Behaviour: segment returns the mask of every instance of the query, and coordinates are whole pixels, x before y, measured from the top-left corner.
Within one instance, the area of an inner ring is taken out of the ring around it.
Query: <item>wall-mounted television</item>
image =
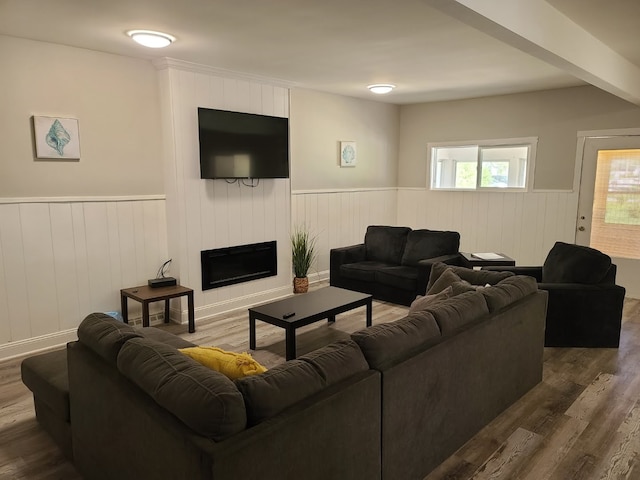
[[[289,118],[202,108],[198,108],[198,117],[201,179],[230,179],[289,178]]]

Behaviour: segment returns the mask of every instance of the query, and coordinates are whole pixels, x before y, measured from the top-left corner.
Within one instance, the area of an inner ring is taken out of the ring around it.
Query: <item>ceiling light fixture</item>
[[[168,46],[177,39],[174,37],[165,33],[147,30],[132,30],[127,32],[127,35],[131,37],[136,42],[146,47],[153,48],[163,48]]]
[[[378,94],[386,94],[392,91],[396,86],[392,84],[373,84],[366,87],[373,93]]]

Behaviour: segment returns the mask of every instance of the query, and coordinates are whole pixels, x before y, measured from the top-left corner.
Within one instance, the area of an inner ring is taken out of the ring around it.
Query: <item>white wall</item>
[[[233,78],[227,74],[220,74],[215,69],[167,59],[157,62],[160,78],[163,126],[165,138],[165,186],[167,194],[168,253],[172,260],[172,274],[179,278],[180,283],[193,288],[197,320],[231,309],[242,307],[283,295],[291,292],[291,265],[289,247],[291,196],[289,179],[262,179],[256,188],[235,184],[227,184],[225,180],[204,180],[200,178],[197,113],[197,107],[213,108],[288,117],[289,113],[289,95],[287,87],[270,84],[261,79]],[[277,240],[278,275],[254,281],[203,291],[201,287],[200,251],[205,250],[273,240]],[[182,299],[182,321],[186,321],[186,300]]]

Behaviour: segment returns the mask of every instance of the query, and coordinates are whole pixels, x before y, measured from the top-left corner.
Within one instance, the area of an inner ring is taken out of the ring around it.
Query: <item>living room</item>
[[[395,104],[313,90],[284,81],[161,57],[153,59],[137,58],[4,35],[0,39],[3,64],[7,66],[1,122],[8,137],[0,182],[3,200],[0,209],[3,285],[0,307],[0,359],[62,344],[74,338],[78,322],[87,312],[118,310],[118,289],[145,283],[167,259],[172,258],[170,274],[195,290],[197,318],[203,318],[287,294],[290,289],[288,238],[291,225],[306,223],[318,236],[319,257],[311,278],[327,278],[329,248],[361,242],[367,224],[392,224],[459,231],[465,251],[502,251],[517,259],[518,264],[539,264],[556,240],[574,242],[579,175],[575,149],[579,132],[629,129],[640,122],[640,109],[636,105],[574,78],[568,87],[467,99]],[[254,188],[198,178],[197,106],[290,117],[290,179],[263,180]],[[525,192],[438,192],[427,188],[427,143],[522,137],[537,137],[537,155],[529,187]],[[278,276],[205,292],[200,290],[200,250],[270,240],[278,241]],[[79,161],[35,160],[30,120],[33,115],[67,116],[80,120],[81,157]],[[339,141],[356,140],[360,160],[355,168],[340,168],[337,157]],[[186,321],[186,306],[173,303],[172,317]],[[631,296],[640,295],[631,278],[620,278]]]

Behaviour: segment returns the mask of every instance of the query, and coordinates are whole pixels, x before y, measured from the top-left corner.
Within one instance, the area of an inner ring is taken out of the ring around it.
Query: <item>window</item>
[[[640,149],[629,149],[627,150],[598,150],[590,245],[595,248],[615,257],[640,259]]]
[[[493,140],[478,142],[465,142],[442,144],[429,144],[429,156],[431,167],[431,189],[456,190],[510,189],[521,190],[526,190],[529,178],[529,172],[535,156],[536,137],[506,140]]]

